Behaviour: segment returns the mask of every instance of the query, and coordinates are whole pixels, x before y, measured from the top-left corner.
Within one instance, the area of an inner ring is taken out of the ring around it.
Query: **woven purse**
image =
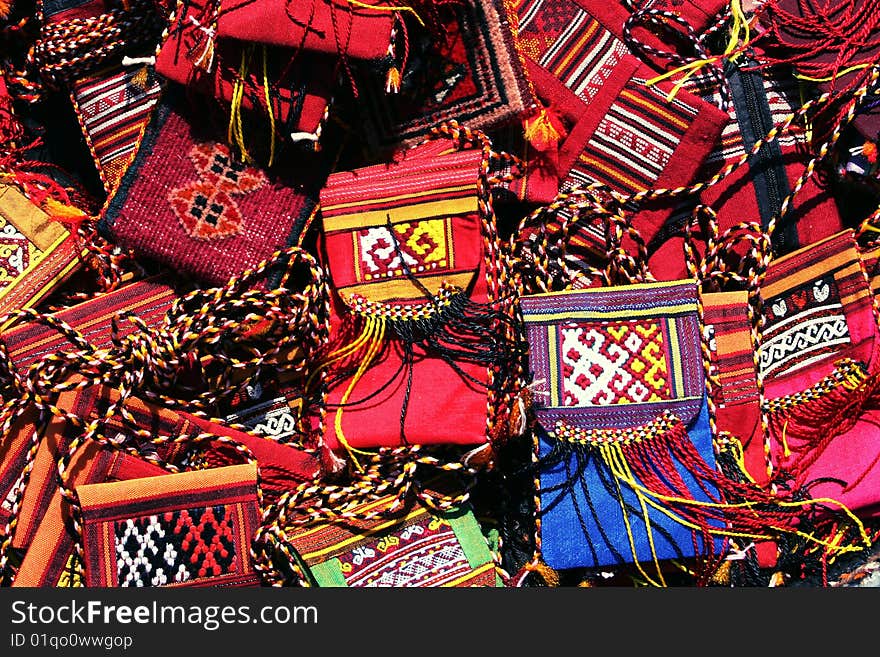
[[[483,446],[506,435],[512,395],[505,394],[513,385],[518,361],[507,257],[495,232],[495,216],[488,198],[487,168],[492,156],[485,146],[459,147],[456,142],[442,137],[405,152],[398,161],[331,175],[321,194],[322,254],[332,277],[334,317],[330,343],[335,347],[320,367],[326,369],[327,399],[330,409],[325,436],[328,446],[342,454],[384,446],[435,444]]]
[[[287,245],[308,221],[316,205],[308,181],[288,184],[271,176],[261,169],[238,160],[227,145],[214,134],[202,132],[181,98],[171,98],[166,91],[140,144],[137,156],[127,171],[115,195],[108,200],[97,226],[111,241],[129,248],[141,257],[156,261],[202,282],[219,284],[245,272]]]
[[[845,231],[771,262],[761,288],[764,310],[760,356],[760,366],[771,433],[769,452],[772,470],[792,477],[795,487],[804,487],[813,498],[833,498],[861,517],[873,517],[880,509],[877,493],[877,478],[880,474],[880,436],[872,416],[878,376],[878,325],[874,298],[852,231]]]
[[[699,518],[700,503],[717,502],[718,491],[703,480],[716,469],[706,394],[696,283],[681,281],[523,296],[521,305],[529,342],[534,414],[539,425],[535,433],[536,458],[540,466],[536,476],[540,555],[555,570],[712,555],[719,547],[710,533],[724,526],[718,519]],[[658,505],[661,500],[676,508],[674,513],[666,513],[666,504]]]

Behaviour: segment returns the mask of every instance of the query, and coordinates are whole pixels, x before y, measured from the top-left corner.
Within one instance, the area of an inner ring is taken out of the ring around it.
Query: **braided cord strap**
[[[79,536],[82,524],[75,490],[70,487],[68,475],[71,459],[81,446],[93,441],[110,449],[123,449],[173,472],[178,469],[141,450],[144,444],[159,445],[186,441],[189,448],[212,442],[229,443],[244,461],[255,462],[248,449],[229,438],[204,432],[195,437],[156,436],[144,428],[134,426],[134,418],[124,409],[127,401],[136,395],[169,408],[207,413],[222,400],[228,399],[261,375],[263,369],[286,370],[306,378],[313,355],[325,346],[329,330],[329,292],[323,271],[312,255],[297,246],[276,253],[222,287],[194,290],[177,299],[158,326],[150,329],[141,319],[122,313],[113,321],[112,346],[97,350],[81,332],[54,316],[28,309],[16,311],[0,318],[3,323],[38,322],[51,327],[70,341],[72,349],[51,353],[22,372],[16,370],[5,347],[0,347],[0,358],[8,400],[0,411],[1,439],[7,439],[15,422],[25,411],[36,410],[38,419],[28,444],[25,465],[12,491],[12,513],[0,540],[0,571],[7,581],[14,577],[10,567],[10,549],[22,500],[37,453],[49,422],[58,418],[74,437],[57,459],[57,481],[64,499],[70,504],[72,526]],[[119,396],[97,417],[86,420],[58,406],[58,395],[100,384],[114,389]],[[301,288],[262,289],[260,280],[281,264],[298,273],[287,280],[300,282]],[[120,417],[133,427],[131,432],[123,438],[109,438],[103,429],[111,417]],[[201,381],[192,382],[193,371],[202,375]]]

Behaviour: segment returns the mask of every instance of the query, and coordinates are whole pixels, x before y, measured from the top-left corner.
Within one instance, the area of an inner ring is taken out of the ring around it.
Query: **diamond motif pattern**
[[[589,324],[568,323],[561,327],[562,383],[562,402],[564,406],[587,406],[652,402],[671,398],[663,334],[660,323],[638,321]]]

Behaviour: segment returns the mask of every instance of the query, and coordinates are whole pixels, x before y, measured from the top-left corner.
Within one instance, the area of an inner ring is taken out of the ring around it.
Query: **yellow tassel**
[[[131,85],[142,91],[145,91],[147,87],[149,76],[149,71],[148,67],[144,66],[137,71],[131,80]]]
[[[47,197],[43,203],[43,209],[52,216],[66,219],[77,220],[86,218],[87,216],[83,211],[75,207],[67,205],[58,201],[51,197]]]
[[[712,584],[720,586],[729,586],[731,581],[730,575],[731,563],[729,560],[724,560],[720,565],[713,575],[711,576],[710,581]]]
[[[707,65],[712,64],[724,59],[735,61],[740,55],[742,50],[750,41],[750,27],[749,22],[742,9],[740,0],[731,0],[731,7],[733,19],[730,36],[727,46],[723,54],[690,62],[646,81],[646,85],[651,86],[676,75],[680,73],[684,73],[683,77],[675,84],[666,97],[667,102],[671,102],[685,83],[701,69]]]
[[[386,93],[399,93],[401,84],[401,74],[397,67],[391,67],[388,72],[386,77],[385,90]]]

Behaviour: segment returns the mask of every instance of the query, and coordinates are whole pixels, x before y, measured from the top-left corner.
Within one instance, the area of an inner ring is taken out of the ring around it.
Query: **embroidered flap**
[[[580,428],[624,428],[646,424],[666,412],[674,413],[687,427],[699,413],[705,394],[696,283],[691,281],[674,281],[523,296],[521,304],[530,350],[530,365],[534,381],[532,385],[538,419],[549,432],[558,421]]]
[[[69,232],[62,224],[53,220],[14,186],[0,184],[0,315],[33,305],[64,281],[79,266],[79,251]]]
[[[435,295],[445,286],[466,290],[470,287],[483,257],[478,191],[482,152],[477,149],[445,153],[431,157],[420,156],[417,148],[400,163],[373,166],[331,175],[321,193],[321,210],[326,248],[334,287],[343,301],[350,305],[361,300],[372,302],[427,302],[422,286]]]
[[[250,549],[259,516],[256,464],[245,464],[218,468],[171,474],[122,482],[80,485],[76,489],[82,509],[86,585],[107,587],[146,586],[235,586],[258,585],[260,580],[253,567]]]
[[[470,508],[441,513],[432,511],[421,505],[416,505],[413,509],[392,519],[383,514],[372,520],[346,520],[302,529],[289,538],[307,568],[306,576],[318,586],[333,587],[492,587],[501,585],[488,544]],[[381,507],[390,507],[394,498],[386,497],[375,502],[350,509],[352,513],[363,514],[381,511]]]
[[[773,261],[767,271],[762,288],[765,321],[760,348],[760,366],[767,398],[771,399],[806,390],[834,371],[836,361],[847,356],[873,370],[877,354],[875,347],[877,328],[869,285],[852,231],[845,231]]]

